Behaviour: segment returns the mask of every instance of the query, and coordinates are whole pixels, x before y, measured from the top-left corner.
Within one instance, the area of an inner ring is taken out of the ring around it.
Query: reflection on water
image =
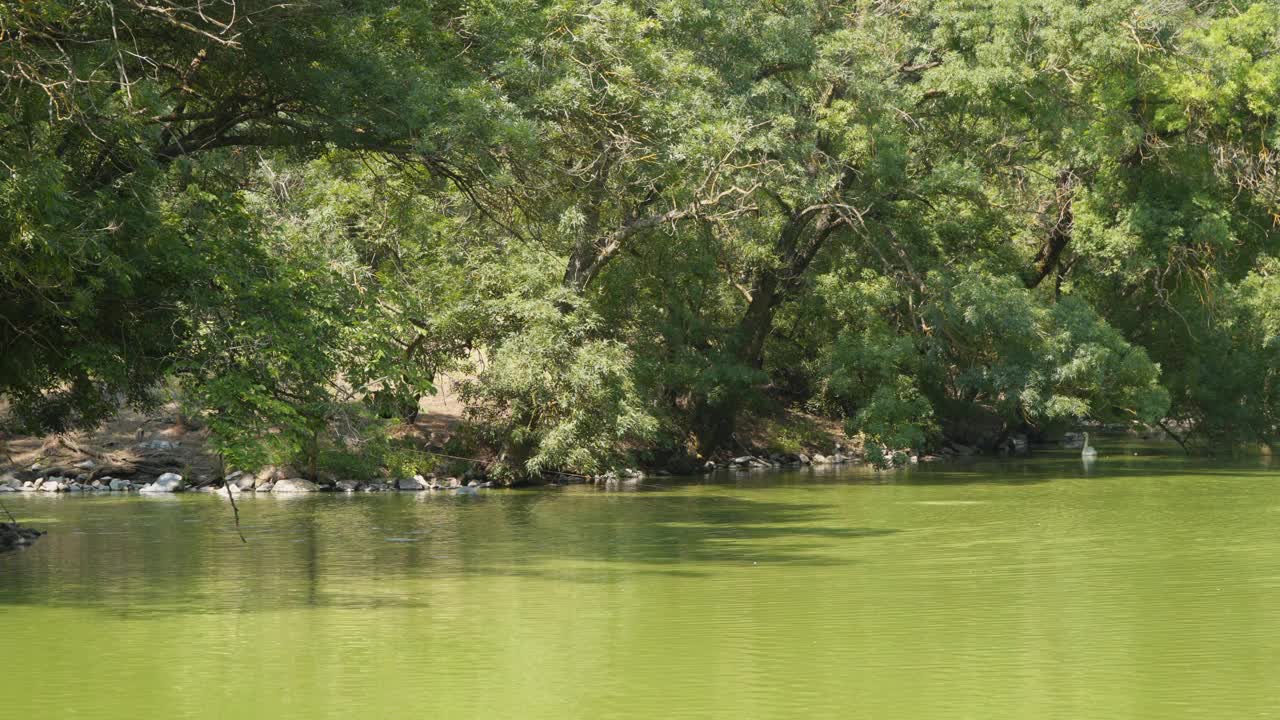
[[[0,641],[19,666],[0,678],[1,716],[110,718],[655,717],[1098,718],[1264,717],[1280,705],[1280,636],[1275,599],[1280,583],[1280,473],[1258,465],[1207,465],[1168,455],[1104,457],[1084,468],[1077,453],[1028,462],[923,467],[897,475],[855,469],[730,475],[615,494],[583,488],[459,497],[425,494],[239,498],[247,546],[239,543],[225,497],[5,497],[13,512],[51,532],[30,550],[0,557]]]

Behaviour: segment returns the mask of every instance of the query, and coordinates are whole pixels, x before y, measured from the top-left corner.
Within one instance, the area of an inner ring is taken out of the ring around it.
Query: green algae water
[[[1164,455],[1106,455],[1087,469],[1073,456],[917,468],[883,475],[860,469],[720,475],[613,492],[581,487],[536,491],[491,491],[476,497],[421,494],[241,498],[246,545],[239,541],[224,497],[55,497],[9,494],[0,498],[20,519],[51,531],[28,550],[0,556],[0,641],[7,670],[0,677],[0,718],[1071,718],[1259,718],[1280,716],[1280,470],[1260,462],[1208,463]]]

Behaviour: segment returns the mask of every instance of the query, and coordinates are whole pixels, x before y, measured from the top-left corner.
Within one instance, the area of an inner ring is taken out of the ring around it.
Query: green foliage
[[[523,329],[507,337],[489,352],[475,378],[463,390],[478,418],[492,434],[494,442],[504,449],[502,465],[514,475],[535,475],[558,468],[571,468],[584,473],[601,473],[622,459],[619,450],[627,444],[652,440],[657,422],[647,410],[632,378],[633,361],[626,347],[616,342],[596,338],[598,321],[585,311],[564,313],[550,303],[526,302],[517,307]]]
[[[935,429],[932,406],[908,377],[901,376],[891,385],[881,385],[874,390],[869,400],[859,409],[850,429],[862,432],[866,438],[874,444],[890,448],[920,448],[925,445],[929,433]]]
[[[668,452],[733,448],[736,416],[789,403],[841,421],[868,440],[868,452],[924,447],[980,417],[1000,435],[1086,419],[1130,424],[1174,420],[1201,443],[1274,442],[1280,434],[1276,218],[1280,218],[1280,42],[1276,4],[941,0],[914,3],[574,0],[534,3],[257,2],[201,9],[170,2],[44,2],[0,6],[0,73],[0,381],[12,424],[34,430],[94,424],[122,402],[147,406],[163,381],[179,379],[188,408],[208,421],[216,446],[237,464],[283,460],[355,474],[420,465],[388,438],[444,374],[462,375],[471,417],[510,475],[602,471],[655,444]],[[780,447],[803,446],[805,433],[780,435]]]

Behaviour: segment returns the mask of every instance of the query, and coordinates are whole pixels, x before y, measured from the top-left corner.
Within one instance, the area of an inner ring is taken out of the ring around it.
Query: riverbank
[[[585,475],[568,468],[544,471],[541,478],[517,478],[493,472],[497,452],[465,439],[477,434],[466,430],[461,405],[438,399],[415,419],[399,428],[394,438],[401,461],[394,467],[368,468],[368,474],[339,471],[321,466],[312,477],[293,464],[272,464],[246,469],[224,468],[209,442],[208,430],[189,426],[172,405],[147,416],[128,410],[96,430],[46,436],[9,437],[4,444],[8,465],[0,467],[0,491],[57,493],[164,492],[219,489],[229,484],[232,492],[360,492],[445,490],[499,484],[637,483],[651,477],[776,468],[869,464],[881,469],[986,455],[1025,455],[1036,446],[1027,435],[975,432],[965,441],[941,439],[927,452],[864,446],[862,437],[847,435],[841,422],[782,407],[768,415],[741,416],[732,446],[706,459],[682,450],[664,452],[636,447],[628,464],[600,475]],[[1079,443],[1078,433],[1069,433],[1051,445]],[[180,479],[158,484],[166,476]]]

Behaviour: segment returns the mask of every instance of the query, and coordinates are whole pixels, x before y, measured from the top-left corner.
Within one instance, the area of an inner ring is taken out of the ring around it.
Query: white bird
[[[1097,456],[1097,450],[1089,445],[1089,435],[1086,431],[1084,434],[1084,442],[1081,454],[1082,459],[1095,459]]]

